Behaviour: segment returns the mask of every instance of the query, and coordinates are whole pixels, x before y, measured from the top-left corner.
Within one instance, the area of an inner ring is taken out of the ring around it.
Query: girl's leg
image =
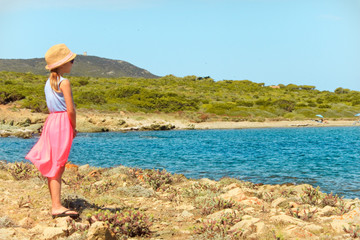
[[[48,178],[48,185],[51,197],[52,203],[52,214],[58,214],[63,212],[67,210],[67,208],[66,208],[61,205],[61,185],[62,175],[64,171],[65,167],[62,167],[59,171],[59,172],[56,176],[52,178]],[[73,213],[77,214],[77,212],[73,211],[67,213]]]

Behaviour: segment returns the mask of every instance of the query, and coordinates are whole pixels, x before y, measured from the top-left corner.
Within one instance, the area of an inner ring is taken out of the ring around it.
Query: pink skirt
[[[59,171],[61,167],[65,165],[68,159],[73,139],[73,131],[68,115],[66,111],[62,112],[50,113],[43,127],[42,133],[38,141],[30,151],[25,158],[31,161],[39,170],[43,176],[48,177],[55,177]]]

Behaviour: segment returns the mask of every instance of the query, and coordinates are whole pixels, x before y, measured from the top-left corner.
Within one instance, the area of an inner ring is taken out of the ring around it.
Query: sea
[[[255,183],[272,184],[283,184],[287,183],[298,184],[308,183],[315,187],[319,186],[322,192],[337,194],[345,198],[360,198],[360,127],[310,127],[288,128],[237,129],[225,130],[185,130],[89,133],[79,133],[73,143],[69,158],[72,163],[80,165],[88,164],[99,167],[113,167],[121,165],[149,169],[165,169],[169,172],[183,174],[187,177],[196,179],[205,178],[216,180],[226,177],[234,178]],[[0,139],[0,160],[5,160],[9,162],[20,161],[28,161],[23,158],[39,138],[25,139],[9,137]]]

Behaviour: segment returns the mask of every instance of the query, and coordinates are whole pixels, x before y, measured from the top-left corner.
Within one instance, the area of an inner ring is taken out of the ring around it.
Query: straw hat
[[[72,60],[76,57],[76,54],[71,52],[69,48],[64,44],[58,44],[53,46],[46,52],[45,56],[45,60],[47,64],[45,67],[46,69],[51,70],[56,68]]]

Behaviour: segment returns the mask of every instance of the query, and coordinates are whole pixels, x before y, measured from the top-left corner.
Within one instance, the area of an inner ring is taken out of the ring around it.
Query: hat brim
[[[76,59],[74,58],[78,55],[74,53],[71,54],[73,55],[69,56],[71,57],[67,59],[60,62],[56,64],[52,64],[51,66],[47,65],[44,67],[48,70],[50,70],[55,69],[69,62],[74,59]]]

